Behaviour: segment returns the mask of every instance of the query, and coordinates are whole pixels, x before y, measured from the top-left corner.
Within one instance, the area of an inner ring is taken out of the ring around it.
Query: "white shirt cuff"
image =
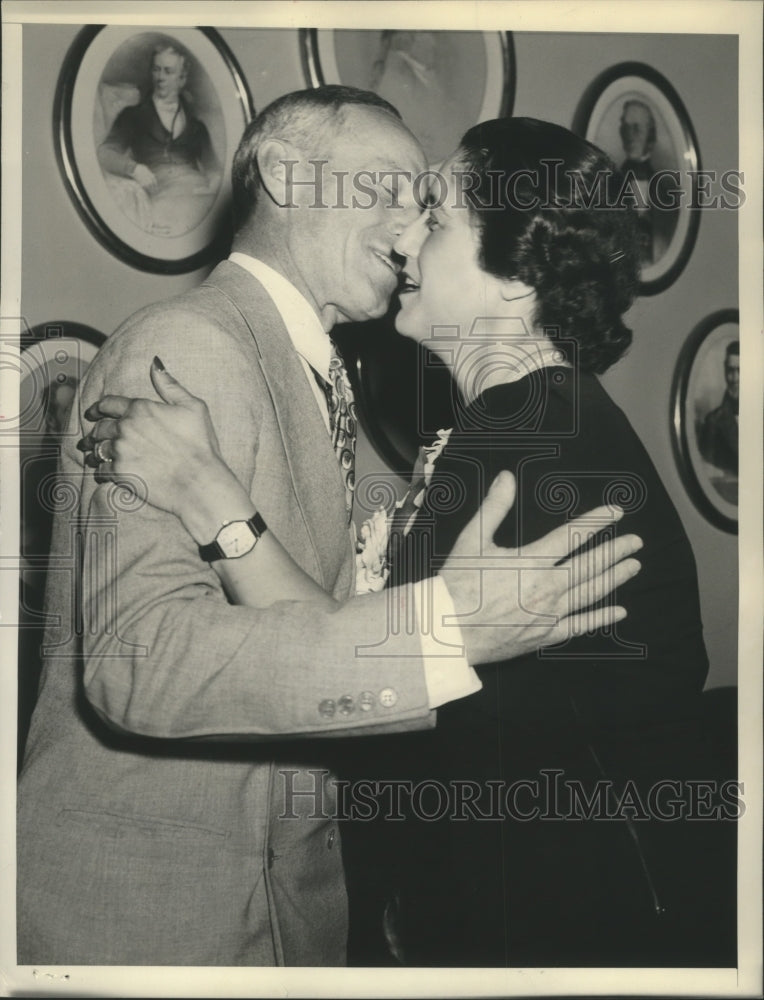
[[[476,673],[467,661],[460,628],[455,621],[455,611],[451,596],[442,577],[427,577],[414,585],[414,595],[416,618],[419,631],[429,705],[432,709],[480,690],[482,685]]]

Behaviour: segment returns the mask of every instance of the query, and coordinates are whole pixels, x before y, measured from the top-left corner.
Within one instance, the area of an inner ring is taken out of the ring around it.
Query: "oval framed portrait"
[[[103,333],[87,325],[69,321],[50,321],[25,330],[20,338],[19,405],[18,430],[22,445],[28,440],[35,442],[51,433],[59,437],[66,432],[70,406],[79,383],[106,337]]]
[[[455,149],[461,136],[478,122],[511,114],[514,101],[516,72],[512,36],[509,32],[392,30],[332,30],[300,29],[301,55],[307,82],[315,87],[325,84],[340,84],[373,91],[398,108],[406,124],[420,140],[432,167],[437,166]]]
[[[55,321],[38,325],[21,333],[19,360],[19,406],[17,420],[13,421],[18,430],[19,442],[21,497],[21,552],[25,581],[30,584],[29,593],[43,593],[52,519],[60,489],[56,477],[57,463],[62,444],[68,433],[69,418],[78,386],[106,337],[97,329],[75,322]]]
[[[55,101],[54,124],[57,153],[63,176],[77,209],[97,239],[121,260],[142,270],[168,274],[188,272],[206,264],[230,236],[230,168],[236,146],[254,111],[246,82],[229,49],[213,28],[88,26],[76,38],[62,68]]]
[[[738,522],[738,459],[739,449],[738,416],[740,371],[739,310],[730,308],[715,312],[702,320],[689,335],[679,357],[673,383],[671,411],[673,447],[682,479],[695,505],[712,524],[736,534]]]
[[[623,172],[624,184],[621,193],[622,203],[635,205],[638,219],[642,271],[639,291],[644,295],[656,294],[668,288],[679,276],[689,260],[696,240],[700,216],[694,205],[695,196],[693,177],[700,167],[698,144],[690,118],[678,93],[664,76],[645,63],[629,62],[613,66],[598,76],[586,90],[575,114],[572,129],[605,151]]]
[[[50,546],[54,512],[59,509],[71,509],[74,496],[73,484],[59,477],[58,462],[62,444],[68,434],[69,419],[78,385],[106,337],[98,330],[77,322],[55,321],[22,330],[18,357],[19,403],[16,419],[7,422],[7,426],[18,432],[20,500],[20,559],[18,685],[18,735],[19,763],[36,698],[42,662],[40,652],[46,618],[44,611],[45,586],[50,562]]]

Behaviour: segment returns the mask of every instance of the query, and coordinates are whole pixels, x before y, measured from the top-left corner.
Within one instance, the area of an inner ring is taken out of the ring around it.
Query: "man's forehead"
[[[424,153],[417,139],[399,118],[382,108],[361,105],[345,107],[331,147],[337,155],[345,155],[364,162],[364,166],[376,169],[423,169],[426,164]]]

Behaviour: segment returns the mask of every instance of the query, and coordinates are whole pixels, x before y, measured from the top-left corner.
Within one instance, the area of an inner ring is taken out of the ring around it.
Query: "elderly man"
[[[652,110],[646,102],[636,99],[630,99],[624,102],[619,127],[619,132],[625,156],[620,168],[632,184],[636,186],[637,216],[640,229],[640,254],[643,265],[650,265],[660,260],[668,247],[676,227],[678,208],[676,200],[675,184],[668,173],[656,171],[652,156],[657,140],[657,124]]]
[[[421,148],[390,105],[373,95],[340,87],[285,95],[248,127],[234,160],[233,183],[238,226],[233,252],[198,289],[136,313],[111,337],[90,368],[71,422],[61,472],[79,491],[77,510],[58,513],[54,530],[44,674],[19,789],[18,962],[82,964],[343,965],[347,930],[346,897],[332,786],[322,780],[328,737],[431,727],[437,706],[476,690],[472,665],[523,653],[563,637],[565,623],[541,628],[526,608],[555,617],[561,607],[587,605],[593,593],[570,595],[564,572],[536,573],[534,587],[518,598],[517,569],[500,571],[491,539],[496,511],[507,512],[500,488],[487,499],[482,546],[493,572],[481,574],[452,560],[431,584],[437,624],[450,607],[479,627],[462,629],[461,646],[450,628],[442,646],[420,626],[410,631],[388,629],[389,607],[421,623],[423,593],[411,587],[351,600],[355,561],[348,528],[349,469],[340,467],[328,431],[327,403],[314,375],[328,380],[332,363],[328,332],[335,323],[381,316],[397,283],[392,244],[418,211],[410,178],[426,167]],[[112,483],[95,484],[73,442],[90,428],[82,413],[105,393],[144,396],[152,356],[157,355],[188,389],[207,400],[224,458],[241,483],[248,483],[260,518],[302,569],[341,602],[338,611],[286,600],[261,610],[230,605],[209,559],[250,550],[265,526],[244,521],[199,525],[202,552],[173,514],[126,499]],[[361,199],[355,208],[313,210],[317,192],[310,182],[317,159],[350,176],[371,170],[379,180],[376,200]],[[475,554],[477,521],[463,554]],[[548,567],[552,546],[530,563]],[[608,592],[614,583],[593,582],[596,596]],[[614,545],[614,560],[625,554],[626,538]]]
[[[216,192],[220,178],[220,166],[206,126],[193,112],[183,93],[188,77],[188,56],[170,41],[158,43],[153,50],[151,68],[151,92],[137,104],[126,107],[119,113],[98,150],[98,158],[111,192],[120,205],[142,228],[166,235],[175,235],[190,228],[209,207],[209,197]]]
[[[108,172],[132,178],[149,191],[157,190],[162,175],[179,166],[190,167],[206,173],[216,170],[218,166],[206,126],[192,114],[181,94],[187,79],[187,56],[173,45],[160,43],[153,51],[151,72],[152,92],[142,101],[121,111],[97,152],[101,166]]]
[[[740,372],[740,356],[739,341],[733,341],[726,346],[724,364],[725,392],[720,405],[711,410],[705,417],[699,433],[699,447],[704,458],[718,468],[732,475],[737,475],[739,465],[738,424]]]

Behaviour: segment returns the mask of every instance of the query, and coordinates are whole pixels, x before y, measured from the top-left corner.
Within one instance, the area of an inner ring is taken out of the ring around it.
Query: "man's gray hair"
[[[289,142],[299,149],[309,152],[312,157],[319,158],[343,122],[345,109],[354,106],[366,106],[380,109],[401,119],[400,114],[394,106],[373,92],[351,87],[329,85],[286,94],[268,105],[246,128],[234,157],[232,171],[232,192],[235,224],[237,231],[249,220],[256,204],[262,184],[257,158],[261,143],[267,139],[278,138]]]

